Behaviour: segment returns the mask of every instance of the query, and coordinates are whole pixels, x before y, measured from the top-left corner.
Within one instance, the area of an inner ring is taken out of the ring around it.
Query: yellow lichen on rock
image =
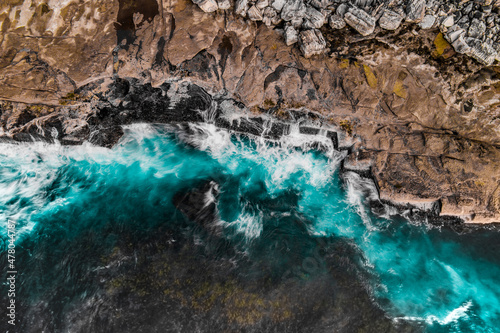
[[[395,82],[393,89],[393,92],[399,97],[406,99],[408,95],[408,93],[406,89],[403,84],[403,81],[399,79],[398,78]]]
[[[350,135],[352,134],[353,128],[352,123],[348,120],[341,120],[339,124],[342,129]]]
[[[349,67],[349,60],[347,59],[341,59],[339,63],[339,68],[341,69],[345,69]]]
[[[363,65],[363,67],[366,79],[367,82],[370,87],[375,89],[377,86],[378,81],[376,76],[368,65]]]
[[[453,55],[455,53],[453,48],[444,38],[443,34],[439,33],[434,40],[434,44],[436,48],[436,49],[433,53],[434,58],[435,57],[439,57],[441,56],[446,59]]]

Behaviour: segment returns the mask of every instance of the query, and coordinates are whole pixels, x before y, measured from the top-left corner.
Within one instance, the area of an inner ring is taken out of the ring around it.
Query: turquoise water
[[[322,269],[312,248],[316,239],[333,236],[350,240],[363,254],[357,263],[376,302],[396,321],[408,321],[423,325],[428,332],[499,332],[500,319],[500,236],[495,231],[479,231],[462,235],[409,222],[401,218],[383,218],[374,216],[365,205],[359,180],[352,176],[343,183],[337,175],[342,154],[329,147],[325,153],[296,147],[311,139],[296,135],[274,143],[232,134],[209,125],[192,125],[181,127],[135,125],[126,129],[125,137],[111,150],[91,146],[67,147],[39,143],[14,145],[0,143],[0,221],[15,220],[17,233],[16,247],[20,294],[25,298],[24,305],[39,304],[49,292],[58,297],[55,316],[63,317],[68,304],[91,293],[96,287],[82,277],[101,266],[102,257],[110,254],[122,231],[137,239],[145,238],[166,223],[172,228],[187,229],[202,245],[206,232],[226,239],[232,248],[246,260],[263,263],[278,278],[289,275],[291,267],[298,262],[306,273],[313,275]],[[178,193],[186,193],[195,188],[204,189],[201,208],[216,207],[207,214],[192,217],[176,208]],[[8,224],[1,222],[0,233],[6,239]],[[186,225],[186,215],[198,222]],[[317,137],[328,147],[330,141]]]

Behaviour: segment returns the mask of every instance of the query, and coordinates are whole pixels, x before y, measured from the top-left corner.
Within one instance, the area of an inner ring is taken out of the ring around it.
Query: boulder
[[[267,0],[258,0],[255,4],[255,5],[258,9],[262,10],[268,6],[269,5],[269,1]]]
[[[342,17],[336,14],[332,15],[331,15],[329,20],[329,24],[331,28],[339,30],[339,29],[343,29],[346,25],[346,23]]]
[[[261,21],[263,18],[261,11],[254,5],[255,6],[252,6],[248,9],[247,14],[248,18],[253,21]]]
[[[409,22],[417,23],[421,22],[424,17],[426,7],[426,3],[425,0],[409,0],[407,4],[406,11],[406,21]]]
[[[367,36],[374,32],[376,20],[375,18],[364,11],[356,7],[351,7],[347,12],[344,17],[345,22],[357,31],[363,36]]]
[[[305,16],[310,22],[313,28],[319,29],[320,28],[324,25],[325,21],[325,16],[321,12],[310,6],[307,6]]]
[[[400,25],[403,19],[402,15],[398,13],[388,9],[385,9],[383,13],[379,20],[379,23],[380,27],[386,30],[396,30]]]
[[[468,30],[468,37],[480,39],[482,38],[486,31],[486,26],[484,22],[474,18],[471,23]]]
[[[236,0],[235,7],[235,13],[244,17],[245,17],[248,9],[248,0]]]
[[[217,10],[218,9],[218,5],[216,1],[214,0],[193,0],[193,2],[199,6],[201,10],[202,10],[207,13],[213,12]]]
[[[492,65],[495,60],[497,56],[497,52],[493,47],[492,43],[487,41],[483,43],[481,40],[474,38],[466,37],[465,41],[470,48],[469,55],[478,61],[487,66]]]
[[[291,45],[297,42],[298,40],[298,33],[297,31],[292,25],[288,25],[285,29],[285,41],[287,45]]]
[[[326,47],[326,42],[320,31],[316,29],[312,29],[310,30],[300,31],[300,48],[306,59],[314,55],[320,54],[324,52]]]
[[[231,4],[229,0],[219,0],[217,1],[218,5],[218,8],[224,10],[229,9],[231,6]]]
[[[450,15],[450,16],[443,18],[442,23],[441,21],[441,26],[447,28],[448,28],[454,25],[454,17]]]
[[[273,7],[266,7],[263,12],[263,17],[262,21],[268,26],[275,24],[277,18],[279,18],[279,17],[276,11]]]
[[[331,0],[311,0],[309,4],[314,7],[318,9],[322,9],[326,8],[334,2]]]
[[[306,11],[306,7],[302,0],[287,0],[285,4],[282,9],[281,14],[282,19],[286,21],[298,20],[302,20],[305,15]]]
[[[339,5],[336,10],[336,14],[342,17],[346,14],[348,10],[348,6],[344,3],[343,3]]]
[[[271,0],[271,7],[275,9],[277,12],[281,12],[286,2],[286,0]]]
[[[436,18],[432,15],[425,15],[423,19],[419,24],[420,28],[425,29],[429,29],[433,27],[436,21]]]

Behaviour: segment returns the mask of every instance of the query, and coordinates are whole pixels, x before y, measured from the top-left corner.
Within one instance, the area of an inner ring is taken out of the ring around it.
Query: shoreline
[[[161,106],[165,113],[156,113],[157,117],[149,118],[143,111],[144,106],[135,109],[136,114],[126,119],[117,120],[118,110],[114,114],[107,108],[122,104],[125,96],[121,96],[118,89],[126,80],[117,77],[114,81],[109,78],[105,82],[110,83],[108,101],[104,104],[85,102],[71,106],[75,108],[88,107],[94,111],[84,115],[89,119],[100,119],[85,131],[77,127],[69,135],[74,142],[63,136],[60,142],[64,145],[80,144],[85,141],[104,147],[110,148],[124,135],[121,126],[137,122],[160,123],[209,122],[220,128],[239,133],[263,137],[277,142],[284,136],[289,135],[290,126],[296,126],[302,135],[311,135],[311,145],[316,144],[317,149],[321,150],[321,143],[314,140],[321,133],[332,142],[333,147],[340,152],[346,152],[340,164],[339,175],[345,186],[347,173],[356,173],[363,182],[372,183],[365,196],[369,207],[377,215],[399,215],[411,220],[422,219],[431,225],[442,227],[450,227],[457,230],[492,228],[500,231],[500,222],[496,221],[466,220],[463,215],[443,214],[441,199],[425,198],[394,199],[382,192],[373,173],[373,161],[362,154],[364,152],[356,147],[362,139],[356,135],[350,135],[338,124],[333,124],[323,116],[304,108],[285,110],[289,115],[289,119],[285,120],[277,119],[273,114],[257,113],[253,112],[234,99],[224,96],[212,96],[202,88],[187,81],[175,81],[175,92],[171,92],[170,83],[166,82],[155,89],[162,92],[163,96],[170,96],[170,99],[162,101],[159,93],[155,103]],[[65,117],[61,113],[55,123],[52,115],[32,120],[11,137],[1,136],[1,140],[26,141],[40,140],[53,143],[52,130],[57,121],[64,121]],[[95,82],[76,91],[83,96],[88,91],[95,93],[96,87]],[[136,85],[143,94],[152,93],[148,88],[144,89],[143,84],[132,78],[129,84]],[[102,110],[106,110],[111,114],[101,116]],[[59,123],[59,132],[63,132],[61,123]],[[205,109],[197,108],[204,105]],[[391,207],[394,211],[390,214]]]

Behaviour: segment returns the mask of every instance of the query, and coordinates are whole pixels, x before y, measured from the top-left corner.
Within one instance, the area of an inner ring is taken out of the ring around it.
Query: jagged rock
[[[231,6],[231,4],[229,0],[219,0],[217,1],[218,5],[218,8],[224,10],[229,9]]]
[[[248,9],[247,14],[248,18],[253,21],[261,21],[263,17],[261,12],[255,5],[253,6],[252,6]]]
[[[379,24],[381,28],[388,30],[396,30],[400,25],[403,19],[403,16],[398,13],[388,9],[385,9],[383,13],[379,20]]]
[[[487,6],[491,5],[494,1],[495,0],[475,0],[475,2],[483,6]]]
[[[473,2],[470,2],[462,11],[462,12],[464,15],[468,15],[472,10],[473,8],[473,4],[474,6]]]
[[[456,25],[455,25],[450,28],[448,32],[444,35],[446,40],[450,43],[456,52],[463,54],[468,54],[470,50],[470,48],[466,42],[465,41],[465,30]]]
[[[423,19],[419,24],[420,28],[425,29],[429,29],[433,27],[436,21],[436,18],[432,15],[425,15]]]
[[[465,38],[465,41],[470,48],[469,55],[477,60],[482,63],[489,66],[494,62],[497,55],[496,51],[490,43],[484,43],[478,39],[467,37],[469,38]]]
[[[305,15],[306,11],[306,7],[302,0],[287,0],[281,12],[281,16],[283,20],[287,21],[298,20],[302,20]]]
[[[271,7],[273,7],[277,12],[281,12],[286,2],[286,0],[273,0],[271,3]]]
[[[281,23],[282,21],[281,17],[278,12],[275,16],[271,18],[271,22],[273,25],[277,25]]]
[[[318,9],[322,9],[326,8],[334,2],[331,0],[311,0],[310,2],[310,6],[311,5]]]
[[[294,28],[298,29],[303,25],[303,21],[304,21],[302,17],[294,17],[290,22]]]
[[[255,5],[258,9],[263,10],[265,8],[269,5],[269,1],[267,0],[258,0]]]
[[[316,29],[310,29],[312,30],[307,30],[300,32],[300,48],[303,53],[305,58],[308,58],[314,55],[320,54],[324,52],[326,47],[326,42],[320,31]]]
[[[470,48],[468,44],[466,43],[465,38],[465,34],[461,34],[459,37],[454,40],[451,44],[454,49],[456,52],[464,54],[468,54],[470,52]]]
[[[406,21],[415,23],[419,23],[423,18],[425,13],[426,5],[426,4],[425,0],[409,0],[407,4],[406,11]]]
[[[500,62],[500,43],[495,43],[497,44],[493,44],[493,46],[496,52],[496,55],[495,60]]]
[[[218,5],[216,1],[214,0],[193,0],[193,2],[199,6],[201,10],[202,10],[207,13],[213,12],[217,10],[218,9]]]
[[[262,21],[268,26],[274,24],[275,20],[278,16],[278,15],[275,9],[271,7],[266,7],[263,12],[263,17]]]
[[[462,35],[465,35],[465,30],[461,29],[459,26],[455,25],[456,26],[451,27],[445,36],[446,36],[446,39],[451,43],[452,43],[458,38]]]
[[[361,35],[365,36],[369,35],[374,32],[376,22],[375,18],[364,11],[356,7],[351,7],[353,8],[349,8],[348,12],[345,14],[344,19],[346,23],[359,32]]]
[[[342,17],[346,14],[348,10],[348,6],[344,3],[343,3],[339,5],[336,10],[336,14]]]
[[[248,8],[248,0],[236,0],[235,7],[235,13],[244,17],[246,16]]]
[[[470,21],[468,16],[466,15],[463,16],[463,17],[458,20],[456,24],[460,26],[461,28],[466,29],[467,29],[470,24],[469,21]],[[440,25],[443,27],[445,27],[442,24]]]
[[[320,29],[324,24],[325,22],[325,17],[321,12],[317,10],[312,7],[308,6],[306,9],[305,17],[309,20],[312,25],[312,28]]]
[[[340,16],[336,14],[332,15],[331,15],[329,19],[329,23],[331,28],[339,30],[339,29],[343,29],[346,25],[346,24],[343,18]]]
[[[294,27],[290,25],[288,25],[285,29],[285,41],[287,45],[291,45],[297,42],[298,40],[298,33]]]
[[[450,15],[451,16],[449,16],[444,19],[443,20],[441,24],[443,26],[447,28],[448,28],[454,25],[454,17]]]
[[[486,31],[486,27],[485,23],[476,19],[473,19],[470,26],[469,27],[468,32],[468,36],[472,38],[476,38],[480,39],[484,34]]]
[[[486,18],[486,23],[488,26],[488,27],[492,28],[494,26],[495,22],[494,21],[494,17],[492,16],[490,16]]]

